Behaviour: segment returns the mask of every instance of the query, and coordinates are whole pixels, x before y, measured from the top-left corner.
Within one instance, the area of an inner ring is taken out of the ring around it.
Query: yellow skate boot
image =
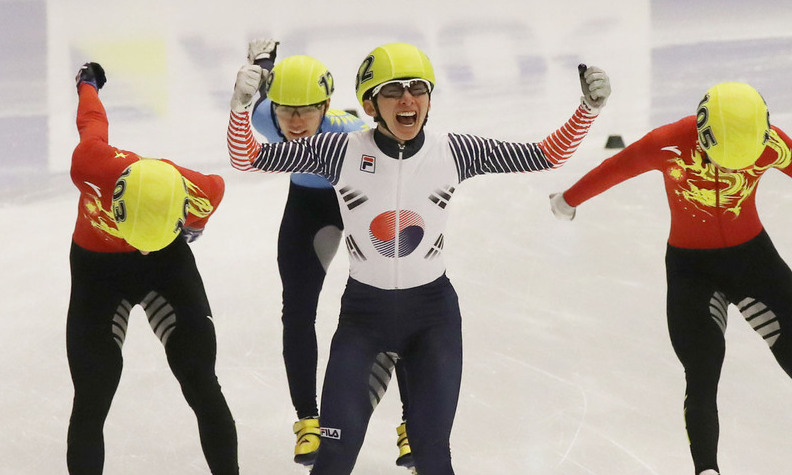
[[[414,465],[415,465],[409,441],[407,436],[405,423],[401,423],[397,428],[397,442],[396,444],[399,450],[399,455],[396,461],[396,465],[412,470],[415,474]]]
[[[305,418],[294,423],[293,430],[297,438],[294,453],[294,462],[308,466],[313,465],[316,458],[320,442],[320,427],[318,418]]]

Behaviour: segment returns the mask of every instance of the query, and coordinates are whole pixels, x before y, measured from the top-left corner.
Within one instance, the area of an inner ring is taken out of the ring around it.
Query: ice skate
[[[404,422],[397,427],[397,446],[399,450],[399,455],[396,461],[396,465],[407,468],[411,473],[416,474],[414,466],[415,465],[410,446],[406,431],[406,426]]]
[[[312,466],[316,458],[320,442],[319,418],[305,418],[294,423],[293,430],[297,438],[294,453],[294,462],[307,466]]]

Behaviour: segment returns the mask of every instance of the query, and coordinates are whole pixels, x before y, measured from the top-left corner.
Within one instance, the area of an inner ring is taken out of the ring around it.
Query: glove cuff
[[[598,116],[600,112],[601,108],[593,105],[589,103],[585,95],[582,95],[580,101],[581,105],[581,109],[584,111],[587,116],[594,117]]]
[[[230,102],[230,107],[232,112],[241,113],[250,111],[252,103],[251,101],[244,105],[238,98],[234,97],[233,96]]]
[[[95,80],[91,80],[81,79],[77,82],[76,86],[79,92],[79,89],[82,84],[86,84],[91,86],[98,91],[99,89],[97,84]]]
[[[563,193],[561,192],[550,195],[551,205],[551,209],[553,213],[557,218],[569,220],[574,219],[576,212],[576,207],[571,206],[564,197]]]
[[[269,54],[262,54],[257,57],[252,63],[259,66],[264,70],[271,71],[274,66],[274,61],[271,59]]]

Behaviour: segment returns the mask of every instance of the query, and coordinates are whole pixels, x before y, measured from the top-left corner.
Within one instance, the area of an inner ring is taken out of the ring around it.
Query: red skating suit
[[[668,243],[672,246],[691,249],[709,249],[735,246],[744,243],[758,235],[763,228],[755,207],[755,196],[759,179],[769,168],[776,168],[792,177],[790,149],[792,141],[783,131],[773,127],[765,150],[752,168],[727,173],[706,159],[697,143],[697,130],[694,116],[688,116],[674,123],[659,127],[604,162],[584,176],[563,194],[570,206],[576,206],[617,184],[650,170],[662,171],[671,217],[671,225]]]
[[[105,110],[94,87],[87,84],[80,84],[79,89],[80,99],[77,114],[77,126],[81,139],[72,156],[71,177],[80,192],[77,219],[73,236],[74,242],[82,248],[97,252],[128,252],[136,250],[121,238],[113,218],[111,203],[116,180],[129,165],[141,159],[138,154],[116,148],[108,144],[108,121]],[[168,160],[163,160],[177,168],[188,184],[189,200],[188,214],[185,225],[195,229],[202,229],[222,199],[224,192],[224,181],[219,175],[207,175],[179,166]]]

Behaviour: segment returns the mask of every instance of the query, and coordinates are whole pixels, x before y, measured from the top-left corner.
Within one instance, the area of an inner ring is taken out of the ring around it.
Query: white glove
[[[267,59],[275,60],[275,55],[276,49],[279,43],[273,39],[256,39],[249,42],[248,47],[248,53],[247,57],[249,64],[254,64],[256,60]]]
[[[564,198],[563,193],[558,193],[549,194],[551,209],[556,218],[564,220],[573,220],[575,216],[576,208],[569,205]]]
[[[268,73],[259,66],[251,64],[245,64],[239,69],[230,104],[232,111],[239,112],[245,111],[251,104],[254,96],[258,91],[259,87],[265,80]]]
[[[600,68],[593,66],[588,66],[580,75],[580,79],[583,95],[581,99],[582,104],[590,110],[593,114],[598,114],[601,108],[604,107],[611,92],[610,80],[606,73]],[[583,69],[583,64],[578,69]]]

